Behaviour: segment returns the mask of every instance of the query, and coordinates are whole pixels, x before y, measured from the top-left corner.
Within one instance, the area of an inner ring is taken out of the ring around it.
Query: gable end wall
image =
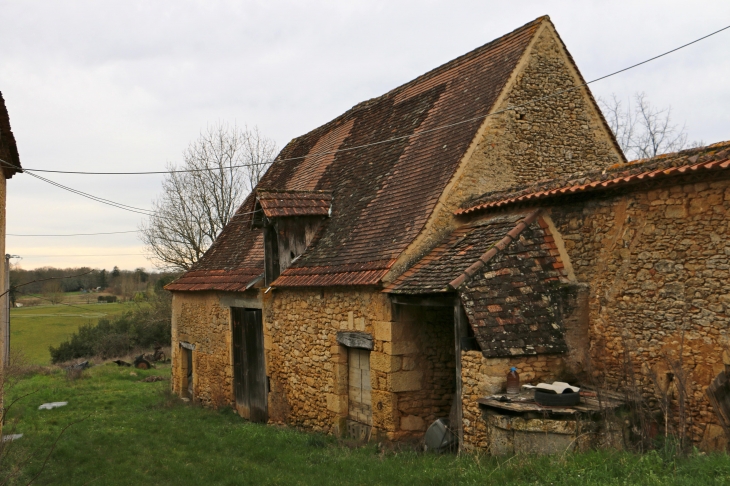
[[[577,172],[603,168],[624,161],[623,157],[586,88],[579,88],[522,108],[488,117],[456,173],[442,195],[424,230],[409,248],[402,254],[385,279],[391,281],[416,262],[457,226],[457,222],[453,214],[463,203],[487,192],[506,189],[521,184]],[[551,24],[545,21],[517,68],[492,112],[498,112],[510,106],[518,105],[581,84],[583,80],[575,69]]]

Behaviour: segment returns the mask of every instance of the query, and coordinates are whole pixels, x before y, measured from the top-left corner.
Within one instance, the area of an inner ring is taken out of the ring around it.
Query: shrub
[[[152,347],[155,342],[168,346],[171,342],[171,295],[165,291],[161,291],[153,296],[150,300],[150,304],[124,313],[111,319],[100,319],[96,325],[83,325],[68,340],[61,343],[56,347],[50,346],[50,352],[53,364],[77,359],[98,356],[104,359],[125,356],[138,347]]]
[[[117,296],[115,295],[105,295],[107,296],[100,295],[97,299],[99,303],[104,302],[109,303],[113,303],[117,302]]]

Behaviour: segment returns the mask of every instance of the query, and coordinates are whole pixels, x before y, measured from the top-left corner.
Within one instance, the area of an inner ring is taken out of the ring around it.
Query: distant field
[[[117,315],[137,305],[133,303],[116,303],[112,304],[75,304],[71,306],[62,304],[15,308],[11,309],[11,350],[21,350],[30,362],[36,364],[50,364],[49,345],[55,346],[69,337],[82,325],[90,323],[96,324],[99,318]]]
[[[113,295],[109,293],[97,293],[67,292],[63,294],[63,303],[72,304],[92,304],[98,302],[98,297],[101,296]],[[48,305],[52,303],[47,298],[40,294],[21,294],[17,299],[18,302],[25,306]]]

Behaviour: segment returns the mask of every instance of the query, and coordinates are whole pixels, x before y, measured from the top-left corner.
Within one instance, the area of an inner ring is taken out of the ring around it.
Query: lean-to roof
[[[614,166],[602,171],[594,171],[548,180],[540,181],[533,184],[485,194],[464,204],[462,208],[456,211],[456,215],[466,215],[473,213],[504,208],[521,204],[532,204],[548,199],[624,188],[645,183],[658,182],[678,177],[695,175],[700,176],[706,175],[712,177],[730,175],[730,140],[706,146],[658,156],[653,158],[640,160]]]

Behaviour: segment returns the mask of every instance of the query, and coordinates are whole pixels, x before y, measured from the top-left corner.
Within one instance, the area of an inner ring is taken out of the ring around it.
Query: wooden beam
[[[461,342],[462,338],[468,336],[467,326],[469,326],[466,314],[463,308],[460,298],[457,296],[451,299],[454,311],[455,360],[455,375],[456,381],[455,394],[456,398],[455,403],[455,419],[456,423],[451,425],[452,430],[456,430],[458,439],[458,446],[461,451],[463,445],[463,417],[462,396],[463,392],[462,379],[461,350],[462,352]]]
[[[342,345],[352,348],[358,348],[372,351],[374,347],[373,344],[373,337],[370,333],[351,331],[339,331],[337,334],[337,342]]]
[[[449,307],[453,306],[453,293],[443,293],[445,294],[437,295],[397,295],[391,294],[391,300],[394,304],[420,306],[432,306]]]

